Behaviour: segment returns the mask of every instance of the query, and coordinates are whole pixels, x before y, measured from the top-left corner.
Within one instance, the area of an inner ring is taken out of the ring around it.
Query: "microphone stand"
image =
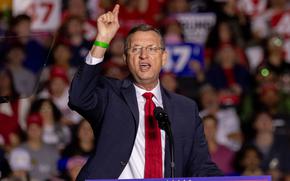
[[[175,163],[174,148],[174,142],[172,133],[169,123],[165,125],[168,125],[166,126],[167,128],[165,131],[168,136],[169,143],[170,149],[170,156],[171,164],[170,162],[171,172],[171,178],[174,178],[175,176],[174,172],[175,170]]]
[[[174,178],[175,176],[175,163],[174,144],[173,135],[171,129],[170,122],[167,113],[160,107],[156,107],[154,111],[154,115],[158,122],[159,128],[165,131],[165,132],[168,137],[170,150],[170,158],[171,178]]]

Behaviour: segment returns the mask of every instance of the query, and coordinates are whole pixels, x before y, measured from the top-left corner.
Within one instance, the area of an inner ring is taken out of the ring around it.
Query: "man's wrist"
[[[95,41],[94,44],[94,46],[99,46],[97,47],[105,48],[105,49],[109,47],[109,44],[105,42],[99,41]]]
[[[107,48],[103,47],[105,46],[98,46],[94,45],[91,50],[90,52],[92,57],[96,58],[100,58],[105,56],[104,55],[106,51]],[[95,42],[103,42],[101,43],[109,44],[112,38],[111,38],[107,36],[103,36],[99,34],[98,34],[95,40]]]
[[[96,39],[95,40],[95,41],[102,42],[109,44],[112,38],[106,37],[107,36],[97,35]]]

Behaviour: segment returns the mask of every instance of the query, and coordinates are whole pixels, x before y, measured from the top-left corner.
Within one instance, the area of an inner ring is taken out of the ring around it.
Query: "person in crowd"
[[[265,51],[263,66],[267,68],[271,71],[272,71],[279,76],[283,76],[285,74],[290,73],[290,63],[287,62],[285,58],[285,52],[283,48],[283,41],[284,41],[281,37],[281,36],[273,34],[274,35],[269,36],[266,42],[266,46]]]
[[[72,52],[70,46],[65,43],[59,42],[55,44],[52,51],[52,57],[51,64],[43,69],[42,73],[41,74],[41,83],[44,84],[49,80],[50,72],[52,67],[57,66],[57,67],[61,67],[66,71],[68,75],[69,81],[71,81],[73,76],[76,71],[76,68],[71,65]]]
[[[96,16],[94,16],[91,12],[93,8],[96,12],[96,8],[101,2],[92,2],[81,0],[69,0],[68,2],[63,5],[64,9],[62,12],[62,21],[65,22],[69,19],[73,17],[76,17],[82,20],[82,26],[80,27],[82,30],[83,36],[86,41],[93,41],[93,40],[96,35],[96,27],[95,29],[96,23]],[[103,11],[102,8],[98,8],[99,11]],[[101,13],[99,12],[97,12],[97,13]]]
[[[217,119],[217,135],[216,133],[217,138],[216,138],[218,143],[226,146],[230,149],[234,151],[236,151],[241,147],[243,138],[242,139],[242,134],[240,126],[240,120],[235,109],[231,107],[222,107],[221,104],[221,100],[219,100],[218,94],[216,90],[210,85],[208,84],[204,84],[200,89],[200,96],[199,94],[201,107],[200,116],[204,117],[208,115],[214,115]]]
[[[70,0],[66,2],[68,3],[64,3],[65,8],[64,9],[62,13],[62,15],[64,20],[72,16],[76,16],[82,18],[84,21],[88,16],[86,6],[86,4],[84,0]]]
[[[245,53],[243,50],[243,46],[238,43],[239,35],[236,34],[233,30],[229,21],[223,20],[224,21],[217,22],[215,26],[213,27],[208,36],[207,39],[205,46],[205,65],[206,69],[207,69],[215,63],[214,60],[215,60],[220,49],[220,47],[227,46],[227,45],[231,46],[234,51],[236,56],[235,58],[237,63],[246,67],[248,66],[248,63],[245,57]]]
[[[242,66],[237,62],[236,57],[237,57],[233,48],[231,45],[224,45],[219,48],[218,53],[217,62],[209,68],[206,74],[206,78],[209,83],[219,91],[219,96],[223,98],[224,102],[221,103],[228,106],[238,106],[240,103],[244,95],[250,91],[251,83],[250,74],[246,68]]]
[[[26,58],[24,62],[23,63],[25,67],[26,67],[34,73],[36,74],[40,72],[41,71],[46,59],[47,53],[47,51],[44,45],[40,43],[37,39],[39,39],[40,35],[35,34],[35,35],[32,34],[31,29],[31,25],[32,21],[30,17],[29,16],[24,14],[20,14],[12,18],[11,22],[10,29],[7,33],[6,37],[10,37],[9,39],[7,38],[6,46],[12,43],[19,42],[23,45],[26,52]]]
[[[182,26],[174,17],[168,17],[163,21],[162,28],[165,44],[174,44],[183,43],[184,41],[183,27]]]
[[[3,97],[3,101],[0,105],[0,140],[2,140],[2,145],[4,145],[5,150],[8,151],[19,144],[21,140],[19,136],[21,134],[21,130],[25,130],[25,122],[26,116],[29,110],[30,103],[30,99],[20,99],[19,95],[16,90],[13,80],[12,74],[10,70],[5,68],[0,68],[0,96]]]
[[[75,112],[69,109],[68,105],[67,107],[68,98],[69,80],[66,70],[61,67],[57,66],[53,66],[50,70],[50,74],[49,79],[47,86],[43,91],[39,93],[38,97],[41,98],[47,98],[52,100],[52,101],[62,113],[62,118],[61,122],[68,126],[71,125],[76,124],[81,120],[81,116]]]
[[[262,154],[255,146],[251,145],[243,145],[243,146],[236,154],[236,156],[234,162],[236,163],[234,163],[237,175],[248,176],[258,176],[263,175],[265,174],[262,169],[261,167],[261,163],[263,159],[263,155]]]
[[[218,22],[222,21],[226,21],[229,23],[231,31],[237,36],[235,38],[239,47],[243,47],[246,40],[250,39],[251,37],[251,24],[247,16],[240,11],[238,9],[238,1],[236,0],[229,0],[220,3],[220,7],[215,10],[217,16],[217,20]]]
[[[288,138],[284,135],[275,134],[275,128],[274,130],[273,120],[271,116],[268,112],[259,112],[255,117],[253,124],[253,127],[255,131],[255,135],[253,139],[250,143],[255,146],[256,146],[258,150],[262,153],[261,167],[264,172],[273,175],[273,180],[277,180],[281,179],[288,173],[290,169],[289,158],[290,145],[289,144]]]
[[[273,82],[269,82],[269,83],[260,84],[257,88],[258,93],[257,96],[258,100],[257,102],[258,110],[263,111],[263,110],[268,112],[271,116],[276,129],[277,133],[281,134],[288,135],[289,123],[290,114],[289,116],[289,110],[287,110],[287,99],[281,99],[284,97],[281,97],[279,84]]]
[[[120,80],[110,79],[100,75],[100,67],[98,63],[102,62],[107,48],[119,28],[119,5],[115,5],[114,9],[98,17],[98,35],[90,52],[73,79],[70,89],[69,104],[70,108],[77,111],[91,123],[96,140],[96,146],[94,152],[78,175],[77,180],[82,180],[90,178],[161,178],[170,176],[170,168],[169,147],[165,145],[165,133],[158,128],[157,122],[153,116],[153,110],[155,106],[163,106],[168,113],[171,121],[171,127],[174,134],[175,148],[175,176],[178,177],[223,175],[210,159],[201,121],[198,114],[196,103],[190,99],[168,92],[161,87],[158,77],[162,66],[166,63],[167,55],[160,32],[148,25],[140,25],[132,29],[126,38],[124,59],[131,73],[131,78]],[[181,151],[178,145],[184,145]]]
[[[69,165],[70,160],[74,160],[74,158],[83,158],[80,160],[87,160],[88,157],[92,154],[95,147],[94,136],[93,130],[87,120],[83,119],[79,124],[75,125],[72,129],[72,138],[70,143],[65,147],[61,153],[61,157],[59,161],[58,162],[58,167],[61,172],[61,177],[65,178],[70,177],[71,174],[69,174],[70,170],[71,170]],[[76,173],[74,168],[72,173]],[[78,174],[72,174],[76,176]],[[72,177],[75,178],[73,175]],[[80,159],[75,159],[78,160]],[[75,162],[78,163],[80,162]]]
[[[217,165],[225,174],[225,175],[229,175],[233,173],[233,161],[235,154],[234,152],[225,146],[219,144],[216,139],[217,127],[217,120],[214,116],[210,115],[203,117],[202,120],[204,127],[205,136],[208,143],[209,151],[212,159]]]
[[[35,114],[30,114],[27,118],[27,140],[19,146],[21,148],[27,151],[29,154],[32,160],[31,165],[32,166],[30,171],[29,172],[31,179],[42,180],[46,180],[51,178],[56,175],[57,175],[57,170],[56,168],[59,155],[58,151],[55,146],[48,145],[44,143],[43,143],[42,139],[43,135],[43,119],[39,114],[33,113]]]
[[[36,82],[36,78],[34,74],[30,70],[26,68],[23,64],[26,58],[26,52],[22,44],[14,44],[9,47],[9,48],[6,53],[6,65],[10,70],[12,73],[15,85],[15,87],[17,91],[20,95],[22,97],[27,97],[31,96],[34,92]]]
[[[81,122],[72,129],[72,139],[71,143],[66,146],[62,153],[62,157],[67,158],[68,158],[75,156],[79,156],[88,157],[93,153],[94,146],[95,147],[93,130],[92,129],[90,126],[89,122],[87,120],[83,119]]]
[[[86,40],[84,36],[83,25],[84,27],[84,21],[81,17],[77,16],[69,16],[63,23],[59,29],[58,31],[57,40],[66,44],[69,46],[72,53],[71,60],[71,65],[76,67],[80,65],[86,54],[88,53],[90,45],[90,41]]]
[[[71,138],[70,137],[71,133],[69,128],[61,122],[62,115],[60,111],[52,101],[51,99],[37,99],[33,102],[32,102],[30,110],[30,114],[35,113],[39,113],[43,120],[43,129],[42,140],[45,144],[54,145],[60,150],[64,149],[65,145],[69,143]]]
[[[267,106],[260,106],[263,105],[261,100],[262,95],[268,91],[264,91],[266,90],[270,90],[270,89],[274,90],[276,89],[278,90],[277,82],[279,81],[279,76],[275,73],[266,67],[262,66],[259,66],[255,72],[253,74],[254,88],[257,89],[253,92],[251,101],[246,105],[249,111],[249,112],[246,117],[248,118],[248,123],[252,118],[252,117],[254,114],[254,107],[256,107],[260,108],[260,107],[265,110],[265,107]],[[267,109],[266,109],[267,111],[269,110]],[[273,96],[276,97],[278,96]]]

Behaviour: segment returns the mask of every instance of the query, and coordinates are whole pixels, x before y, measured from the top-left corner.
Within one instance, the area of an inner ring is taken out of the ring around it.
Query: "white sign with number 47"
[[[46,32],[55,31],[58,27],[60,23],[61,17],[61,0],[13,0],[13,15],[15,16],[21,14],[25,14],[29,15],[32,19],[32,30],[35,31],[44,31]]]

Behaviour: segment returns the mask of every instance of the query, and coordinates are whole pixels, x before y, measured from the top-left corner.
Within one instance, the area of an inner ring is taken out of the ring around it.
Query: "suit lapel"
[[[132,112],[135,122],[135,124],[137,127],[138,129],[139,119],[139,113],[137,100],[136,96],[136,92],[133,84],[131,80],[129,79],[125,79],[123,82],[122,86],[121,93],[130,109],[131,113]]]
[[[170,121],[172,122],[173,120],[173,104],[171,102],[170,95],[168,91],[166,91],[162,86],[161,88],[161,92],[162,96],[163,106],[165,111],[168,115]],[[170,161],[171,163],[170,156],[170,150],[168,138],[166,135],[165,144],[165,162],[164,160],[165,170],[164,177],[168,178],[171,176],[171,172]]]
[[[136,96],[136,92],[133,84],[131,80],[126,78],[123,82],[122,86],[121,93],[130,109],[134,117],[136,128],[138,128],[139,120],[139,113],[137,100]],[[163,105],[164,109],[167,113],[171,122],[173,121],[173,105],[171,102],[170,95],[162,86],[161,88],[161,92]],[[167,136],[166,135],[165,144],[165,161],[164,166],[165,164],[164,173],[164,177],[170,177],[171,173],[170,166],[170,151],[169,144]]]

